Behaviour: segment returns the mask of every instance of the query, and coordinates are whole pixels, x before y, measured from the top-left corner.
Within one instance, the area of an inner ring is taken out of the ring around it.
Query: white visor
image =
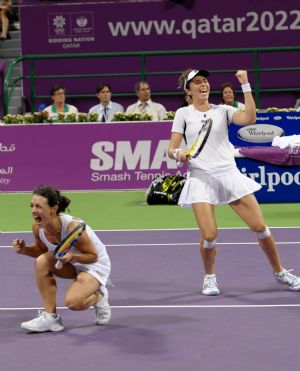
[[[196,76],[200,75],[206,77],[210,76],[209,75],[209,72],[207,70],[203,70],[204,69],[200,70],[194,70],[190,71],[187,77],[184,82],[184,87],[183,85],[184,91],[187,87],[187,84]]]

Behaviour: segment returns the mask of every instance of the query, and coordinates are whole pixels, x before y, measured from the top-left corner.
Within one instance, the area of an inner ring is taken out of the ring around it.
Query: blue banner
[[[270,146],[274,137],[277,136],[289,136],[297,134],[300,134],[300,112],[296,112],[258,112],[257,117],[256,124],[248,126],[239,126],[232,124],[230,125],[229,138],[232,144],[237,147],[254,146],[262,145],[265,146]]]
[[[269,203],[300,202],[300,166],[286,167],[278,166],[255,160],[244,158],[237,158],[236,161],[238,167],[243,174],[253,179],[262,185],[262,189],[255,193],[258,201],[264,203]]]
[[[300,202],[300,166],[283,166],[275,165],[262,161],[245,158],[236,158],[237,165],[241,172],[247,176],[253,179],[262,185],[262,189],[255,193],[258,201],[264,203],[289,202]],[[260,113],[257,113],[257,121],[255,125],[245,126],[230,125],[229,134],[230,141],[236,147],[244,147],[263,146],[270,147],[275,136],[284,137],[300,134],[300,112],[268,112]]]

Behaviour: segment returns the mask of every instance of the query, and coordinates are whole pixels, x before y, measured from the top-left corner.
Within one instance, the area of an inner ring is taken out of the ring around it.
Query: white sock
[[[47,315],[45,316],[56,319],[58,318],[58,314],[56,313],[49,313],[45,311],[44,313]]]

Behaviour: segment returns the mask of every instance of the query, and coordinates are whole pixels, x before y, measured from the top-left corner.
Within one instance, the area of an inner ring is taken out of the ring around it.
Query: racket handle
[[[55,268],[59,270],[60,269],[63,267],[63,263],[59,260],[58,259],[55,265]]]
[[[179,161],[177,161],[176,164],[177,168],[181,168],[183,166],[183,162]]]

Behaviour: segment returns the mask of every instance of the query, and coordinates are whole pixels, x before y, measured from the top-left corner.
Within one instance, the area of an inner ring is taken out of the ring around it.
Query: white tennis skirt
[[[71,263],[74,265],[74,266],[78,275],[81,272],[86,272],[90,274],[99,281],[101,285],[106,286],[107,281],[108,281],[111,269],[111,264],[109,260],[107,259],[102,259],[102,260],[92,264]]]
[[[192,204],[202,202],[209,203],[215,205],[228,204],[245,196],[253,193],[261,189],[261,185],[255,181],[240,172],[237,167],[224,174],[218,175],[211,174],[207,175],[199,175],[195,176],[194,174],[189,177],[185,183],[179,199],[178,204],[183,207],[192,207]]]

